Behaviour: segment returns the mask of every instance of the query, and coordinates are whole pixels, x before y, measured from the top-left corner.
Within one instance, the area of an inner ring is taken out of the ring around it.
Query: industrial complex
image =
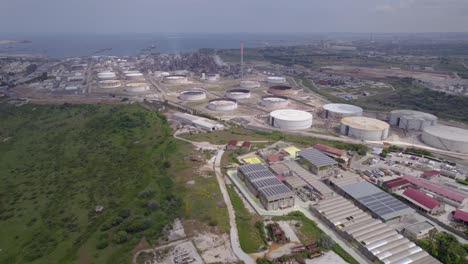
[[[138,104],[151,111],[160,111],[166,118],[175,140],[183,140],[192,147],[182,157],[193,166],[192,176],[180,184],[199,191],[200,182],[217,183],[216,193],[210,189],[203,197],[216,197],[218,206],[229,211],[231,234],[237,234],[238,217],[253,216],[248,224],[256,223],[255,227],[266,241],[254,254],[246,255],[235,239],[227,239],[224,250],[235,248],[232,259],[217,259],[213,253],[212,262],[237,262],[236,257],[245,255],[242,261],[251,264],[250,258],[266,258],[276,261],[283,256],[291,257],[285,263],[306,263],[294,258],[305,252],[318,258],[322,254],[319,240],[304,245],[300,219],[304,217],[315,221],[318,227],[360,263],[392,264],[397,263],[439,263],[417,240],[428,239],[432,231],[451,234],[462,243],[468,241],[468,173],[468,128],[461,120],[446,120],[447,115],[421,107],[386,102],[387,93],[395,92],[394,83],[377,78],[361,79],[362,69],[348,71],[342,66],[323,66],[335,61],[329,56],[315,70],[302,66],[286,66],[269,62],[258,64],[254,61],[238,64],[224,61],[217,54],[200,52],[193,56],[186,54],[173,55],[150,53],[137,56],[92,56],[88,58],[78,58],[46,64],[51,75],[40,82],[38,76],[29,76],[15,93],[5,94],[43,103],[44,97],[50,96],[53,103],[75,102],[121,104]],[[237,195],[250,213],[244,216],[233,209],[232,194]],[[218,230],[216,217],[202,215],[210,229]],[[355,51],[350,45],[336,44],[332,50],[350,52]],[[380,107],[370,107],[369,102],[379,97]],[[424,84],[405,77],[406,82],[419,85]],[[433,68],[416,73],[431,75]],[[383,69],[372,69],[374,75]],[[342,76],[332,71],[345,71]],[[426,109],[427,113],[412,109]],[[377,51],[373,56],[384,56]],[[301,238],[294,238],[295,231]]]

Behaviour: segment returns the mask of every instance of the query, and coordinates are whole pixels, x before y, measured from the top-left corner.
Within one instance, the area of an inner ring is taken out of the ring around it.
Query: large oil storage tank
[[[396,111],[391,111],[390,116],[390,125],[398,127],[407,130],[422,130],[426,127],[436,125],[438,118],[434,115],[418,111],[410,110],[394,110]]]
[[[249,90],[245,89],[231,89],[227,91],[226,92],[225,96],[228,98],[239,100],[240,99],[245,99],[250,98],[251,94]]]
[[[389,124],[380,120],[372,118],[356,116],[357,117],[346,117],[341,119],[341,123],[340,130],[341,134],[363,140],[381,140],[387,138],[389,133]]]
[[[105,88],[103,89],[110,88],[117,88],[121,86],[121,82],[118,80],[101,80],[103,81],[99,81],[98,84],[99,88]]]
[[[149,90],[150,88],[149,84],[147,83],[139,82],[135,82],[137,83],[128,83],[125,87],[125,91],[130,92],[144,92]]]
[[[217,98],[219,99],[214,99],[209,101],[207,108],[214,111],[230,111],[236,109],[238,106],[237,100],[229,98]]]
[[[287,107],[289,103],[289,99],[287,97],[283,96],[267,95],[268,96],[264,96],[261,98],[260,105],[261,105],[267,108],[283,108]]]
[[[363,112],[362,108],[357,106],[348,104],[343,104],[334,103],[330,104],[325,104],[323,107],[322,117],[328,119],[341,119],[345,117],[354,116],[362,116]]]
[[[163,82],[167,84],[184,84],[188,82],[187,76],[185,75],[170,75],[163,77]]]
[[[144,79],[144,75],[140,72],[136,71],[133,71],[125,73],[125,78],[128,80],[139,80]]]
[[[293,90],[292,87],[288,86],[284,86],[282,85],[280,86],[273,86],[269,87],[268,92],[268,93],[276,95],[280,95],[283,96],[292,94]]]
[[[256,88],[260,87],[260,82],[256,81],[246,80],[240,82],[240,87],[249,89]]]
[[[286,83],[286,79],[285,77],[275,76],[270,76],[268,77],[267,78],[267,82],[271,84],[281,84]]]
[[[283,109],[277,110],[271,112],[268,119],[268,123],[272,126],[278,128],[288,130],[298,130],[310,128],[312,125],[312,121],[313,117],[310,113],[303,111],[291,109]]]
[[[97,75],[98,79],[103,80],[111,80],[116,78],[116,76],[115,72],[109,71],[105,71],[103,72],[99,72]]]
[[[443,125],[438,125],[434,126],[428,126],[423,129],[423,132],[421,137],[423,142],[429,145],[437,148],[455,152],[468,153],[468,130],[460,128],[447,126]]]
[[[180,93],[179,95],[179,99],[186,101],[194,101],[206,99],[206,92],[200,89],[190,89],[192,90],[187,90]]]

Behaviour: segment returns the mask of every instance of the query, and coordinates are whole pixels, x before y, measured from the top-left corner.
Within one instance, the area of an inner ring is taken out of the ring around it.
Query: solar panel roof
[[[306,160],[312,164],[317,167],[327,166],[337,164],[337,162],[333,159],[319,151],[315,149],[311,148],[307,149],[305,149],[298,152],[299,155]]]
[[[412,209],[406,205],[389,194],[383,191],[371,184],[367,182],[359,182],[339,187],[360,203],[381,218],[386,220],[408,214],[413,212],[413,209]]]
[[[239,167],[239,170],[244,174],[246,178],[254,187],[262,195],[268,199],[280,198],[286,196],[294,196],[293,192],[279,180],[276,177],[268,168],[261,164],[247,164]]]
[[[281,185],[270,186],[260,189],[259,191],[262,195],[268,199],[280,198],[282,197],[289,196],[293,196],[294,194],[290,189],[283,184]]]

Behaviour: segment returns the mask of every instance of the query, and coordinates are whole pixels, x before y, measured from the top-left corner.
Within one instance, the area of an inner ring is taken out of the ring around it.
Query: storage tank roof
[[[312,114],[311,114],[307,112],[298,110],[290,109],[282,109],[280,110],[276,110],[271,112],[270,115],[272,117],[283,120],[296,121],[302,121],[307,120],[312,118]]]
[[[354,105],[346,104],[327,104],[322,107],[326,110],[338,113],[349,114],[363,112],[363,109],[360,107]]]
[[[408,119],[428,120],[437,120],[437,117],[431,114],[423,112],[412,110],[395,110],[390,112],[392,113],[390,114],[397,114],[401,116],[405,116]]]
[[[468,130],[460,128],[442,125],[438,125],[434,126],[430,126],[423,128],[423,132],[428,134],[434,136],[444,139],[459,141],[468,142]]]
[[[371,130],[383,130],[389,128],[389,124],[385,122],[372,118],[364,117],[346,117],[341,120],[342,125],[343,124],[354,128],[360,129]]]

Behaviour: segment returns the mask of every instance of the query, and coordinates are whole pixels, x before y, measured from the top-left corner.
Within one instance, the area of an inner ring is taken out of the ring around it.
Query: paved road
[[[226,187],[223,174],[221,170],[221,163],[222,157],[224,153],[224,145],[212,145],[207,142],[196,142],[185,139],[178,136],[178,134],[181,132],[177,131],[174,133],[174,137],[180,140],[191,143],[195,146],[200,148],[207,149],[218,149],[215,159],[214,164],[214,169],[220,190],[221,192],[228,211],[230,227],[230,240],[232,249],[235,255],[246,264],[255,264],[255,261],[247,254],[241,249],[240,244],[236,222],[235,216],[235,212],[228,193]]]
[[[230,236],[231,244],[233,251],[238,258],[247,264],[255,264],[255,261],[241,249],[235,217],[235,212],[228,193],[226,187],[223,174],[220,167],[222,157],[224,153],[224,149],[220,149],[217,154],[214,165],[214,168],[220,189],[227,207],[229,216],[229,220],[231,228],[230,231]]]

